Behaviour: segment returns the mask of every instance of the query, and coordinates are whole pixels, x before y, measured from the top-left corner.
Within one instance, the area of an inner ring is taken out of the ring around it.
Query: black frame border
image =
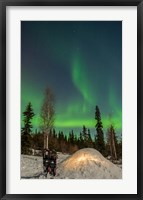
[[[53,199],[57,200],[68,199],[72,199],[76,200],[80,198],[86,200],[91,198],[103,200],[108,199],[119,199],[125,200],[134,199],[136,200],[143,199],[143,138],[142,134],[143,130],[143,103],[142,105],[143,99],[143,91],[142,93],[143,85],[143,40],[143,0],[40,0],[0,0],[0,198],[4,200],[13,199],[13,200],[18,199],[25,199],[29,200],[40,199],[49,199],[49,200]],[[6,7],[8,6],[137,6],[137,194],[46,194],[6,194]]]

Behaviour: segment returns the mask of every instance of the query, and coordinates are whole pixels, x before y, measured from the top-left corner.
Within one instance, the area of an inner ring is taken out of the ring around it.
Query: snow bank
[[[66,159],[60,163],[58,164],[57,173],[57,177],[54,178],[71,179],[121,179],[122,177],[122,170],[118,167],[102,156],[103,155],[96,150],[91,148],[86,148],[78,151],[71,156]]]
[[[43,168],[43,164],[42,157],[38,156],[22,155],[21,156],[21,178],[37,178],[42,174]]]
[[[43,179],[41,178],[45,179],[45,176],[43,172],[43,158],[40,156],[23,155],[21,155],[21,178],[24,179]],[[66,158],[70,156],[69,155],[65,155],[59,152],[58,155],[57,163],[61,162],[66,159]],[[47,179],[52,177],[48,176]]]

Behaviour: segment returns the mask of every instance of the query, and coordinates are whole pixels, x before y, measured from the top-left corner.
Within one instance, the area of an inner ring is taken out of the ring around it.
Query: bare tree
[[[54,107],[54,96],[51,90],[52,89],[47,88],[45,91],[45,95],[43,103],[41,109],[42,126],[42,129],[44,133],[44,148],[47,148],[48,150],[48,140],[50,131],[53,127],[54,123],[54,116],[55,112]]]

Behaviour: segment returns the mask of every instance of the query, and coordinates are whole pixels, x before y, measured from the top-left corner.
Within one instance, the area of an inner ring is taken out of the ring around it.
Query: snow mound
[[[122,177],[122,170],[118,167],[102,156],[102,154],[96,150],[91,148],[84,148],[86,149],[82,149],[76,152],[71,156],[66,159],[60,163],[58,164],[57,173],[57,177],[65,179],[121,179]]]

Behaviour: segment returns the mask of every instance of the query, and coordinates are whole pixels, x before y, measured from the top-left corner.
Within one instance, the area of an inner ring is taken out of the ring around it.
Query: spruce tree
[[[32,127],[33,129],[32,123],[31,121],[35,114],[34,113],[32,108],[32,104],[31,103],[27,103],[29,104],[27,105],[25,111],[23,112],[24,120],[23,119],[24,123],[24,128],[23,126],[21,133],[22,131],[21,142],[21,150],[23,154],[28,154],[29,150],[29,149],[31,146],[31,137]]]
[[[87,129],[83,124],[82,136],[83,140],[83,144],[84,148],[86,147],[87,149],[87,144],[88,138],[86,137],[88,137],[87,133]]]
[[[88,129],[87,138],[87,147],[93,148],[93,143],[90,132],[90,129]]]
[[[117,148],[118,144],[116,135],[115,130],[113,126],[114,125],[111,125],[108,130],[107,140],[108,146],[109,144],[109,149],[112,160],[117,160]]]
[[[79,146],[80,149],[84,148],[84,141],[82,132],[80,132],[79,138],[78,142]]]
[[[122,159],[122,136],[118,142],[117,147],[117,155],[118,159]]]
[[[96,146],[97,150],[103,154],[104,156],[105,152],[105,144],[104,140],[103,125],[101,120],[101,116],[100,111],[98,107],[99,106],[96,106],[95,111],[95,115],[96,123],[95,128],[96,126]]]
[[[83,145],[83,148],[86,148],[93,147],[93,144],[92,139],[90,134],[90,130],[88,129],[84,126],[83,125],[83,129],[81,134],[83,134],[79,137],[81,137]]]

